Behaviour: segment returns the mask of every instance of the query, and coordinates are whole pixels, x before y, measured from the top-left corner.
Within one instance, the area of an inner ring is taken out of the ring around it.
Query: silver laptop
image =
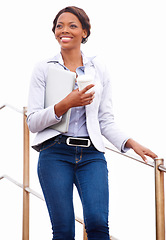
[[[56,64],[51,64],[49,67],[48,72],[48,76],[46,84],[45,99],[45,108],[56,104],[66,97],[69,93],[73,91],[75,83],[76,78],[76,74],[73,72],[68,71],[63,69],[59,69]],[[62,117],[62,118],[61,122],[51,126],[50,128],[54,129],[60,132],[64,133],[68,131],[69,123],[70,119],[71,109],[69,109]]]

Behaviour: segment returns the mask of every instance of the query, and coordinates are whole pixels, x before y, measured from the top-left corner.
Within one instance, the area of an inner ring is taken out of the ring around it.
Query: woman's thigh
[[[50,217],[52,225],[54,238],[52,239],[74,239],[75,225],[75,220],[73,206],[73,194],[74,168],[72,164],[68,162],[63,161],[57,157],[55,153],[53,155],[50,147],[50,155],[49,153],[49,149],[46,150],[47,152],[42,151],[39,156],[38,167],[38,173],[39,179],[43,192],[46,202]]]

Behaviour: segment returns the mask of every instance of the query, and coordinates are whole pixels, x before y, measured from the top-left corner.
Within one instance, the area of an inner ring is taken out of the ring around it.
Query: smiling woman
[[[145,154],[155,159],[156,155],[148,149],[140,145],[119,129],[114,120],[111,90],[111,80],[104,64],[96,57],[87,58],[81,51],[81,43],[85,43],[90,33],[90,24],[89,19],[82,9],[74,7],[67,7],[58,13],[53,23],[53,31],[62,51],[52,59],[41,64],[36,68],[32,76],[29,98],[27,118],[27,122],[30,130],[37,134],[33,147],[40,152],[38,164],[38,174],[41,185],[49,212],[53,230],[53,239],[75,240],[75,229],[73,199],[73,185],[76,185],[83,206],[84,220],[86,229],[88,236],[88,240],[96,239],[109,240],[109,232],[108,219],[109,205],[108,172],[106,159],[104,155],[105,149],[102,135],[106,137],[110,142],[122,152],[126,152],[130,147],[146,161]],[[44,107],[45,97],[45,89],[47,82],[48,70],[51,63],[54,63],[55,68],[60,68],[64,71],[72,71],[76,73],[78,77],[84,75],[87,79],[89,75],[93,78],[93,83],[79,91],[77,81],[75,83],[75,89],[59,102],[47,108]],[[70,108],[71,110],[68,132],[62,133],[50,128],[51,126],[60,122],[63,116]],[[96,92],[92,91],[93,86]],[[91,92],[87,92],[90,88]]]

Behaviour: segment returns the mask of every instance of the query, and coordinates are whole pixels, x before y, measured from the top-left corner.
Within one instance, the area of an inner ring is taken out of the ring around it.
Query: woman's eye
[[[59,24],[55,27],[59,29],[63,27],[61,26],[63,25]]]
[[[70,25],[71,28],[76,28],[78,27],[74,24]]]

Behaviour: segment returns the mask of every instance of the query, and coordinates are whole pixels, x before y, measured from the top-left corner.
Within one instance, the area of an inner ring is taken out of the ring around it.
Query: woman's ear
[[[85,39],[87,36],[87,30],[85,28],[83,31],[83,38]]]

